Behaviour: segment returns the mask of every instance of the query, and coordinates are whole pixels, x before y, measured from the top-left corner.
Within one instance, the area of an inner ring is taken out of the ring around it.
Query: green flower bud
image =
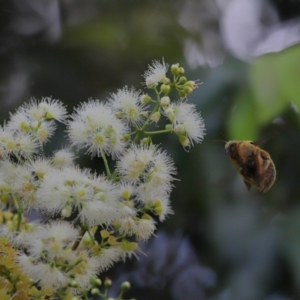
[[[171,70],[172,74],[177,75],[179,67],[179,63],[175,64],[174,63],[171,67]]]
[[[179,79],[179,83],[181,84],[185,84],[187,82],[187,78],[185,76],[181,76]]]
[[[112,281],[110,279],[106,278],[104,282],[104,286],[107,288],[110,288],[112,285]]]
[[[180,98],[183,99],[188,95],[182,90],[180,90],[179,93]]]
[[[93,286],[101,286],[102,282],[100,279],[93,276],[90,278],[90,284]]]
[[[167,124],[165,127],[166,130],[172,130],[173,132],[173,125],[171,124]]]
[[[190,146],[190,142],[188,138],[186,138],[188,137],[184,135],[180,135],[179,138],[179,140],[182,146],[184,147],[188,147]]]
[[[124,136],[123,134],[122,140],[126,142],[129,140],[130,140],[130,135],[129,134],[125,134]]]
[[[131,192],[128,190],[124,190],[126,191],[123,191],[121,195],[123,199],[128,200],[129,200],[131,196]]]
[[[160,87],[161,92],[164,92],[162,93],[167,94],[170,90],[170,86],[165,84],[162,84]]]
[[[122,291],[126,291],[130,289],[131,285],[130,286],[130,282],[126,281],[122,283],[121,288]]]
[[[166,85],[169,85],[170,83],[170,79],[168,77],[164,77],[162,80],[162,83]]]
[[[159,111],[155,112],[153,115],[152,113],[151,120],[156,123],[160,120],[161,115]]]
[[[49,112],[47,112],[45,116],[46,119],[50,120],[54,118],[54,116]]]
[[[183,67],[179,67],[178,72],[179,75],[183,75],[185,72],[185,71]]]
[[[141,103],[146,104],[150,102],[151,101],[151,97],[147,94],[145,94],[141,96]]]
[[[141,141],[141,144],[144,145],[148,145],[151,141],[151,140],[148,136],[147,138],[143,138]]]
[[[121,243],[121,248],[122,250],[127,252],[131,252],[137,249],[138,245],[138,243],[134,242],[130,242],[124,239],[123,239]]]
[[[191,94],[193,92],[193,88],[192,88],[188,86],[184,86],[184,88],[183,89],[186,94]]]
[[[94,288],[91,290],[91,293],[93,296],[98,295],[96,296],[101,296],[101,294],[99,290],[100,289]]]

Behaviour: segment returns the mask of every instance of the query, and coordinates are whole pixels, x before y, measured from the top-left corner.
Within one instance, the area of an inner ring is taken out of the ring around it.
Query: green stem
[[[169,129],[166,129],[164,130],[155,131],[151,132],[145,131],[144,134],[149,136],[158,134],[169,133],[173,131],[174,130]]]
[[[112,176],[111,175],[110,169],[108,163],[105,153],[103,149],[101,149],[101,155],[103,159],[105,167],[108,177]]]
[[[73,245],[72,248],[73,251],[75,251],[78,247],[82,239],[82,238],[87,230],[86,228],[82,226],[81,233],[81,234],[77,239]]]
[[[12,195],[13,201],[16,209],[18,218],[16,231],[19,231],[20,230],[22,218],[23,210],[20,206],[17,199],[16,198],[12,193]]]

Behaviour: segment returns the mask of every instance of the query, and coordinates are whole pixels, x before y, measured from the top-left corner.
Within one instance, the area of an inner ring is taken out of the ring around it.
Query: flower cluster
[[[157,222],[162,221],[171,213],[170,198],[176,171],[173,161],[169,155],[153,142],[153,137],[158,134],[174,133],[185,148],[202,141],[205,133],[204,123],[195,106],[188,103],[186,97],[199,85],[194,81],[188,81],[184,74],[184,69],[177,64],[171,67],[172,79],[167,76],[169,66],[164,62],[154,61],[144,74],[145,85],[155,97],[127,86],[110,95],[106,102],[91,99],[87,102],[80,104],[69,118],[65,107],[60,101],[49,98],[34,99],[17,110],[0,130],[0,235],[0,246],[10,245],[11,249],[19,249],[18,254],[11,254],[20,271],[19,277],[36,284],[34,293],[32,284],[28,285],[28,298],[37,299],[43,294],[48,297],[69,299],[76,295],[87,299],[89,293],[107,298],[107,293],[100,293],[101,282],[96,277],[118,261],[136,254],[139,249],[139,243],[148,239],[154,234]],[[70,146],[54,152],[52,156],[46,157],[43,152],[43,145],[50,140],[56,128],[56,122],[66,123],[66,131]],[[106,174],[97,174],[88,169],[82,169],[76,163],[74,150],[85,149],[90,156],[102,157]],[[29,222],[23,214],[33,209],[46,217],[45,221]],[[8,287],[13,286],[15,277],[0,275],[0,284],[6,282],[5,295],[11,291]],[[171,101],[171,91],[177,91],[180,100]],[[130,286],[126,282],[121,289],[121,294]],[[159,129],[162,118],[166,123],[163,129]],[[107,280],[104,284],[105,290],[111,285]],[[157,124],[153,131],[153,123]]]

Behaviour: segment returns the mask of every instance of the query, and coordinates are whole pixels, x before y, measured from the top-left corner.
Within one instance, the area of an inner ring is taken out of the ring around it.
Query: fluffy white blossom
[[[124,148],[126,144],[123,137],[129,130],[127,126],[118,119],[115,116],[111,108],[104,104],[97,101],[90,100],[89,102],[85,103],[78,107],[71,117],[72,121],[69,122],[67,131],[72,145],[76,146],[80,149],[83,148],[87,148],[87,151],[93,155],[101,156],[101,152],[103,151],[108,154],[118,155]]]
[[[110,268],[113,264],[119,261],[120,259],[124,259],[125,257],[124,251],[119,247],[115,246],[104,249],[106,248],[102,249],[100,254],[98,257],[99,262],[100,266],[100,271],[105,271]]]
[[[126,85],[123,89],[119,89],[116,93],[111,94],[109,101],[110,104],[117,117],[124,120],[130,124],[136,124],[141,125],[143,121],[145,106],[140,100],[141,95],[140,91],[137,91],[133,88],[128,88]]]
[[[50,214],[62,213],[67,216],[66,209],[72,212],[77,211],[82,222],[91,226],[99,224],[108,224],[117,219],[134,213],[134,211],[127,208],[119,202],[119,195],[117,186],[103,177],[92,176],[88,170],[80,170],[76,168],[69,167],[61,170],[54,170],[45,175],[37,191],[37,206],[41,209]]]
[[[14,132],[5,126],[0,128],[0,157],[8,157],[9,155],[22,156],[26,158],[31,158],[33,155],[38,153],[40,149],[40,145],[38,141],[35,137],[30,134],[18,132]]]
[[[40,259],[46,252],[48,257],[51,261],[56,257],[64,257],[64,259],[70,259],[70,253],[68,253],[78,237],[79,237],[79,232],[71,223],[59,221],[53,221],[48,224],[39,224],[33,232],[29,232],[26,237],[27,249],[28,253],[35,259]],[[69,251],[66,249],[69,248]]]
[[[52,161],[53,165],[59,168],[69,167],[74,165],[75,154],[74,156],[74,154],[70,149],[66,148],[54,152],[52,159]]]
[[[124,177],[125,180],[134,184],[137,186],[137,190],[142,199],[151,198],[155,197],[155,196],[170,192],[172,187],[171,183],[174,179],[172,175],[176,174],[174,164],[171,158],[164,152],[152,145],[147,145],[139,146],[134,145],[126,151],[126,153],[118,160],[117,167],[119,174]]]
[[[162,62],[155,60],[152,63],[152,65],[148,65],[148,70],[146,70],[143,76],[145,80],[145,83],[148,88],[152,88],[154,87],[165,78],[169,67],[169,65],[165,63],[163,59],[162,58]]]
[[[23,114],[27,116],[28,120],[37,121],[50,120],[54,119],[60,122],[64,122],[67,116],[67,112],[61,101],[54,99],[50,97],[44,97],[39,100],[32,98],[30,102],[26,103],[17,110],[17,115]],[[10,119],[13,123],[17,121],[13,114]]]
[[[195,142],[196,143],[200,143],[204,139],[205,131],[205,126],[204,121],[199,112],[198,113],[194,104],[189,104],[185,102],[177,102],[179,103],[170,104],[164,111],[165,115],[170,119],[173,124],[173,128],[174,132],[178,134],[187,136],[191,145]]]

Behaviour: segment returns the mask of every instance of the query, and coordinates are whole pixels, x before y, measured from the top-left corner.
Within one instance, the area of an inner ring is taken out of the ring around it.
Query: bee
[[[226,154],[229,154],[231,161],[239,168],[239,172],[242,176],[247,189],[249,191],[253,184],[261,194],[269,190],[274,183],[276,178],[276,169],[274,164],[268,152],[258,147],[256,143],[251,141],[238,141],[232,140],[225,143],[225,150]]]

